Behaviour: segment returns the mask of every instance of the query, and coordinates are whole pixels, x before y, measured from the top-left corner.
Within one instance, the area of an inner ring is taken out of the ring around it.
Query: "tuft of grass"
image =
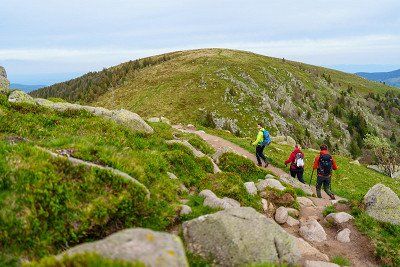
[[[337,264],[341,266],[350,266],[351,264],[350,260],[347,259],[347,258],[337,255],[339,256],[336,256],[332,257],[331,262]]]
[[[325,208],[322,213],[324,217],[325,217],[331,213],[335,213],[336,211],[335,207],[332,205],[330,205],[326,207]]]

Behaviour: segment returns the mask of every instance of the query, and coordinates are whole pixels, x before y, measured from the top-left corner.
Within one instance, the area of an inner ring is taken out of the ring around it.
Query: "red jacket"
[[[317,169],[318,169],[319,165],[319,161],[320,155],[329,154],[328,150],[324,150],[320,151],[320,154],[315,157],[313,168],[314,170]],[[332,169],[337,171],[338,167],[334,158],[332,156]]]
[[[296,156],[298,153],[301,153],[303,156],[304,159],[304,154],[299,148],[295,148],[291,153],[289,157],[285,162],[285,165],[289,163],[291,163],[290,169],[294,170],[298,168],[297,167],[295,164]]]

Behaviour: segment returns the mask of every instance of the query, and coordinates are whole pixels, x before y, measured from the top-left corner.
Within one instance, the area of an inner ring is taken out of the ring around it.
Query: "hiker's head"
[[[328,149],[327,145],[323,144],[320,146],[320,149],[321,151],[328,150]]]
[[[257,125],[258,130],[259,129],[263,128],[263,123],[261,122],[260,121]]]
[[[297,149],[301,150],[301,148],[300,144],[296,144],[295,147],[295,149]]]

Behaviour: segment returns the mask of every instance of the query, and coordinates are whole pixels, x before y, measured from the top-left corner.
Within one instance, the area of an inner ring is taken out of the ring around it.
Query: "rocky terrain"
[[[7,78],[6,70],[1,66],[0,67],[0,92],[3,93],[8,91],[10,83],[9,82]]]

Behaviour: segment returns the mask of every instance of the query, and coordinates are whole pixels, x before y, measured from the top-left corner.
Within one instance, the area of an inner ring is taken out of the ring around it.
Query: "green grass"
[[[335,207],[332,205],[328,205],[330,206],[325,207],[325,210],[324,208],[322,215],[323,213],[324,218],[325,217],[330,214],[333,213],[337,212],[336,211]]]
[[[351,264],[351,263],[348,259],[341,256],[334,256],[333,258],[332,256],[331,262],[337,264],[341,266],[350,266]]]

